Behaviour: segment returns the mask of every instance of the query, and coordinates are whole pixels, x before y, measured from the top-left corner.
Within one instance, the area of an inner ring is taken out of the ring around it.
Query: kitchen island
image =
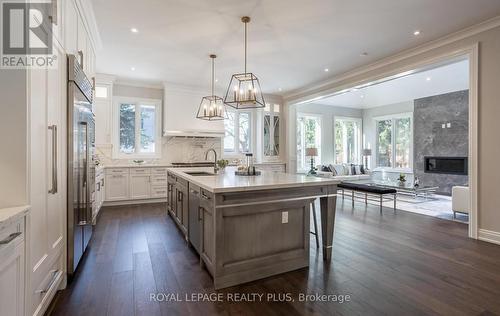
[[[216,289],[227,287],[309,266],[310,210],[311,203],[316,199],[320,198],[323,258],[327,261],[331,259],[337,188],[338,180],[275,172],[264,172],[259,176],[234,176],[234,168],[230,168],[219,174],[214,174],[206,169],[194,168],[168,168],[168,211],[188,240],[198,252],[202,263],[212,275]]]

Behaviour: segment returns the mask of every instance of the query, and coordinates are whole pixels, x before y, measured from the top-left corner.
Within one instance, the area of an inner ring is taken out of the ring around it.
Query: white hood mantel
[[[196,118],[196,114],[200,103],[203,96],[207,95],[208,90],[202,87],[195,87],[183,86],[164,82],[164,91],[163,130],[163,136],[182,136],[205,137],[220,137],[224,136],[224,121],[207,121]]]

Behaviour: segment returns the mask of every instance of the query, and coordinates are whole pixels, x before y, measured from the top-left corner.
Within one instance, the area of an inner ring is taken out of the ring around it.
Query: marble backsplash
[[[205,161],[205,154],[208,149],[215,149],[219,158],[221,155],[221,138],[211,137],[204,138],[182,137],[164,137],[161,139],[162,143],[162,157],[157,159],[144,159],[147,163],[170,164],[178,162],[200,162]],[[112,145],[105,145],[103,146],[97,146],[96,153],[101,164],[109,166],[129,163],[133,163],[132,159],[113,159],[112,151]],[[211,153],[209,157],[210,162],[214,159]]]

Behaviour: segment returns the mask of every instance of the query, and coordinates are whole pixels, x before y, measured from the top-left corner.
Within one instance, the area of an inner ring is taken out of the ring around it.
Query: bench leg
[[[353,189],[352,191],[352,195],[351,193],[352,199],[352,208],[354,208],[354,193],[355,193]]]
[[[367,205],[367,193],[365,193],[365,205]]]
[[[397,193],[395,193],[393,199],[394,197],[394,213],[396,213],[396,209],[397,197]]]

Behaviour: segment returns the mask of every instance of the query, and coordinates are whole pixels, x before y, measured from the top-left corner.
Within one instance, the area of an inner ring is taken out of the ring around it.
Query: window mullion
[[[136,143],[135,149],[135,153],[138,154],[140,153],[141,136],[140,133],[140,126],[141,108],[139,104],[136,104],[135,107],[135,145]]]

